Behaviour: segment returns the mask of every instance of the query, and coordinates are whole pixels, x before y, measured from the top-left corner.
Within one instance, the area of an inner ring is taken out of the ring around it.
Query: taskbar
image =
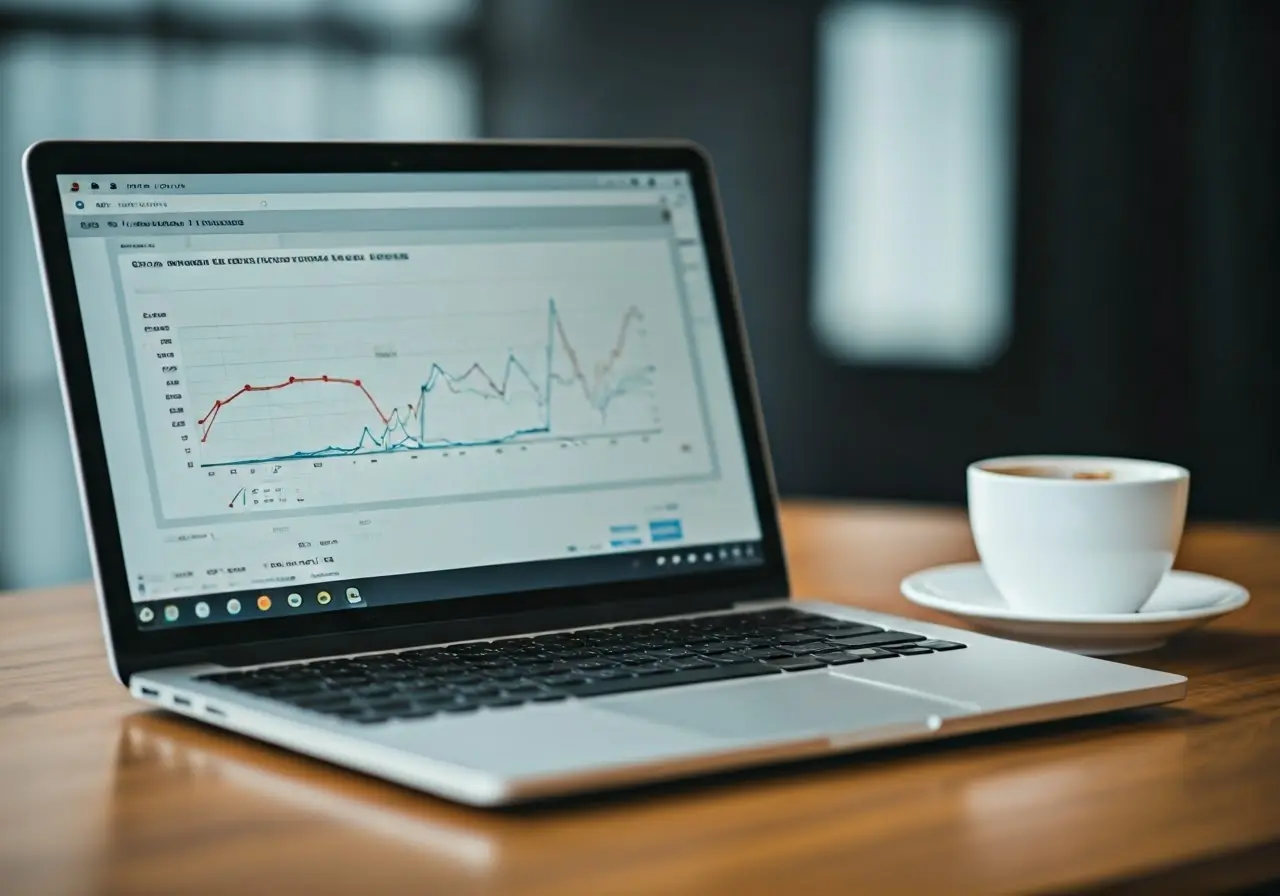
[[[336,612],[554,588],[668,577],[763,565],[764,559],[760,541],[738,541],[700,545],[673,545],[660,549],[608,553],[583,557],[360,578],[275,583],[248,590],[135,602],[133,610],[139,629],[147,631],[328,612]]]

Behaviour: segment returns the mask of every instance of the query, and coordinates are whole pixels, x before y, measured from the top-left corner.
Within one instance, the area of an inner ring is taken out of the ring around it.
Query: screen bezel
[[[557,142],[498,142],[414,144],[49,141],[32,145],[24,161],[75,454],[104,620],[115,669],[123,681],[138,670],[210,660],[226,648],[247,644],[346,636],[350,652],[358,651],[362,633],[550,611],[564,625],[572,625],[576,609],[633,605],[647,615],[704,609],[754,597],[786,597],[790,591],[777,519],[777,503],[758,400],[710,160],[698,145],[683,141],[635,143]],[[491,171],[580,172],[629,170],[687,172],[690,177],[728,361],[760,525],[763,562],[760,566],[623,582],[537,590],[382,607],[349,612],[145,631],[137,627],[127,576],[57,177],[98,173],[151,175],[240,173],[481,172]]]

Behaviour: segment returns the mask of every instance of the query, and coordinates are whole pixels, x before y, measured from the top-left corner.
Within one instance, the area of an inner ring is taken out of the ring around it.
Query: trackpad
[[[946,717],[972,712],[976,707],[826,674],[801,675],[787,674],[717,686],[652,691],[591,701],[590,708],[676,727],[709,736],[737,740],[771,739],[842,733],[858,729],[917,723],[924,727],[932,716]]]

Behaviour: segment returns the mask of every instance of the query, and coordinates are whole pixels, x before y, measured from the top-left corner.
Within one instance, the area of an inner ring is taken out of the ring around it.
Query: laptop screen
[[[761,528],[689,176],[678,171],[616,172],[110,175],[58,177],[135,617],[142,629],[160,629],[678,575],[761,563]]]

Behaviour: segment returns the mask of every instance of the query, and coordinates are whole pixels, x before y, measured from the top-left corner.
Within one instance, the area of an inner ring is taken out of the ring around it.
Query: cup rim
[[[1094,455],[1057,455],[1014,455],[985,458],[971,462],[967,468],[967,475],[1007,482],[1016,481],[1028,488],[1114,488],[1138,487],[1190,479],[1189,469],[1173,463],[1142,458]],[[1030,465],[1077,464],[1083,461],[1100,464],[1147,466],[1164,474],[1130,479],[1106,480],[1092,480],[1022,476],[1012,476],[989,469],[992,465]]]

